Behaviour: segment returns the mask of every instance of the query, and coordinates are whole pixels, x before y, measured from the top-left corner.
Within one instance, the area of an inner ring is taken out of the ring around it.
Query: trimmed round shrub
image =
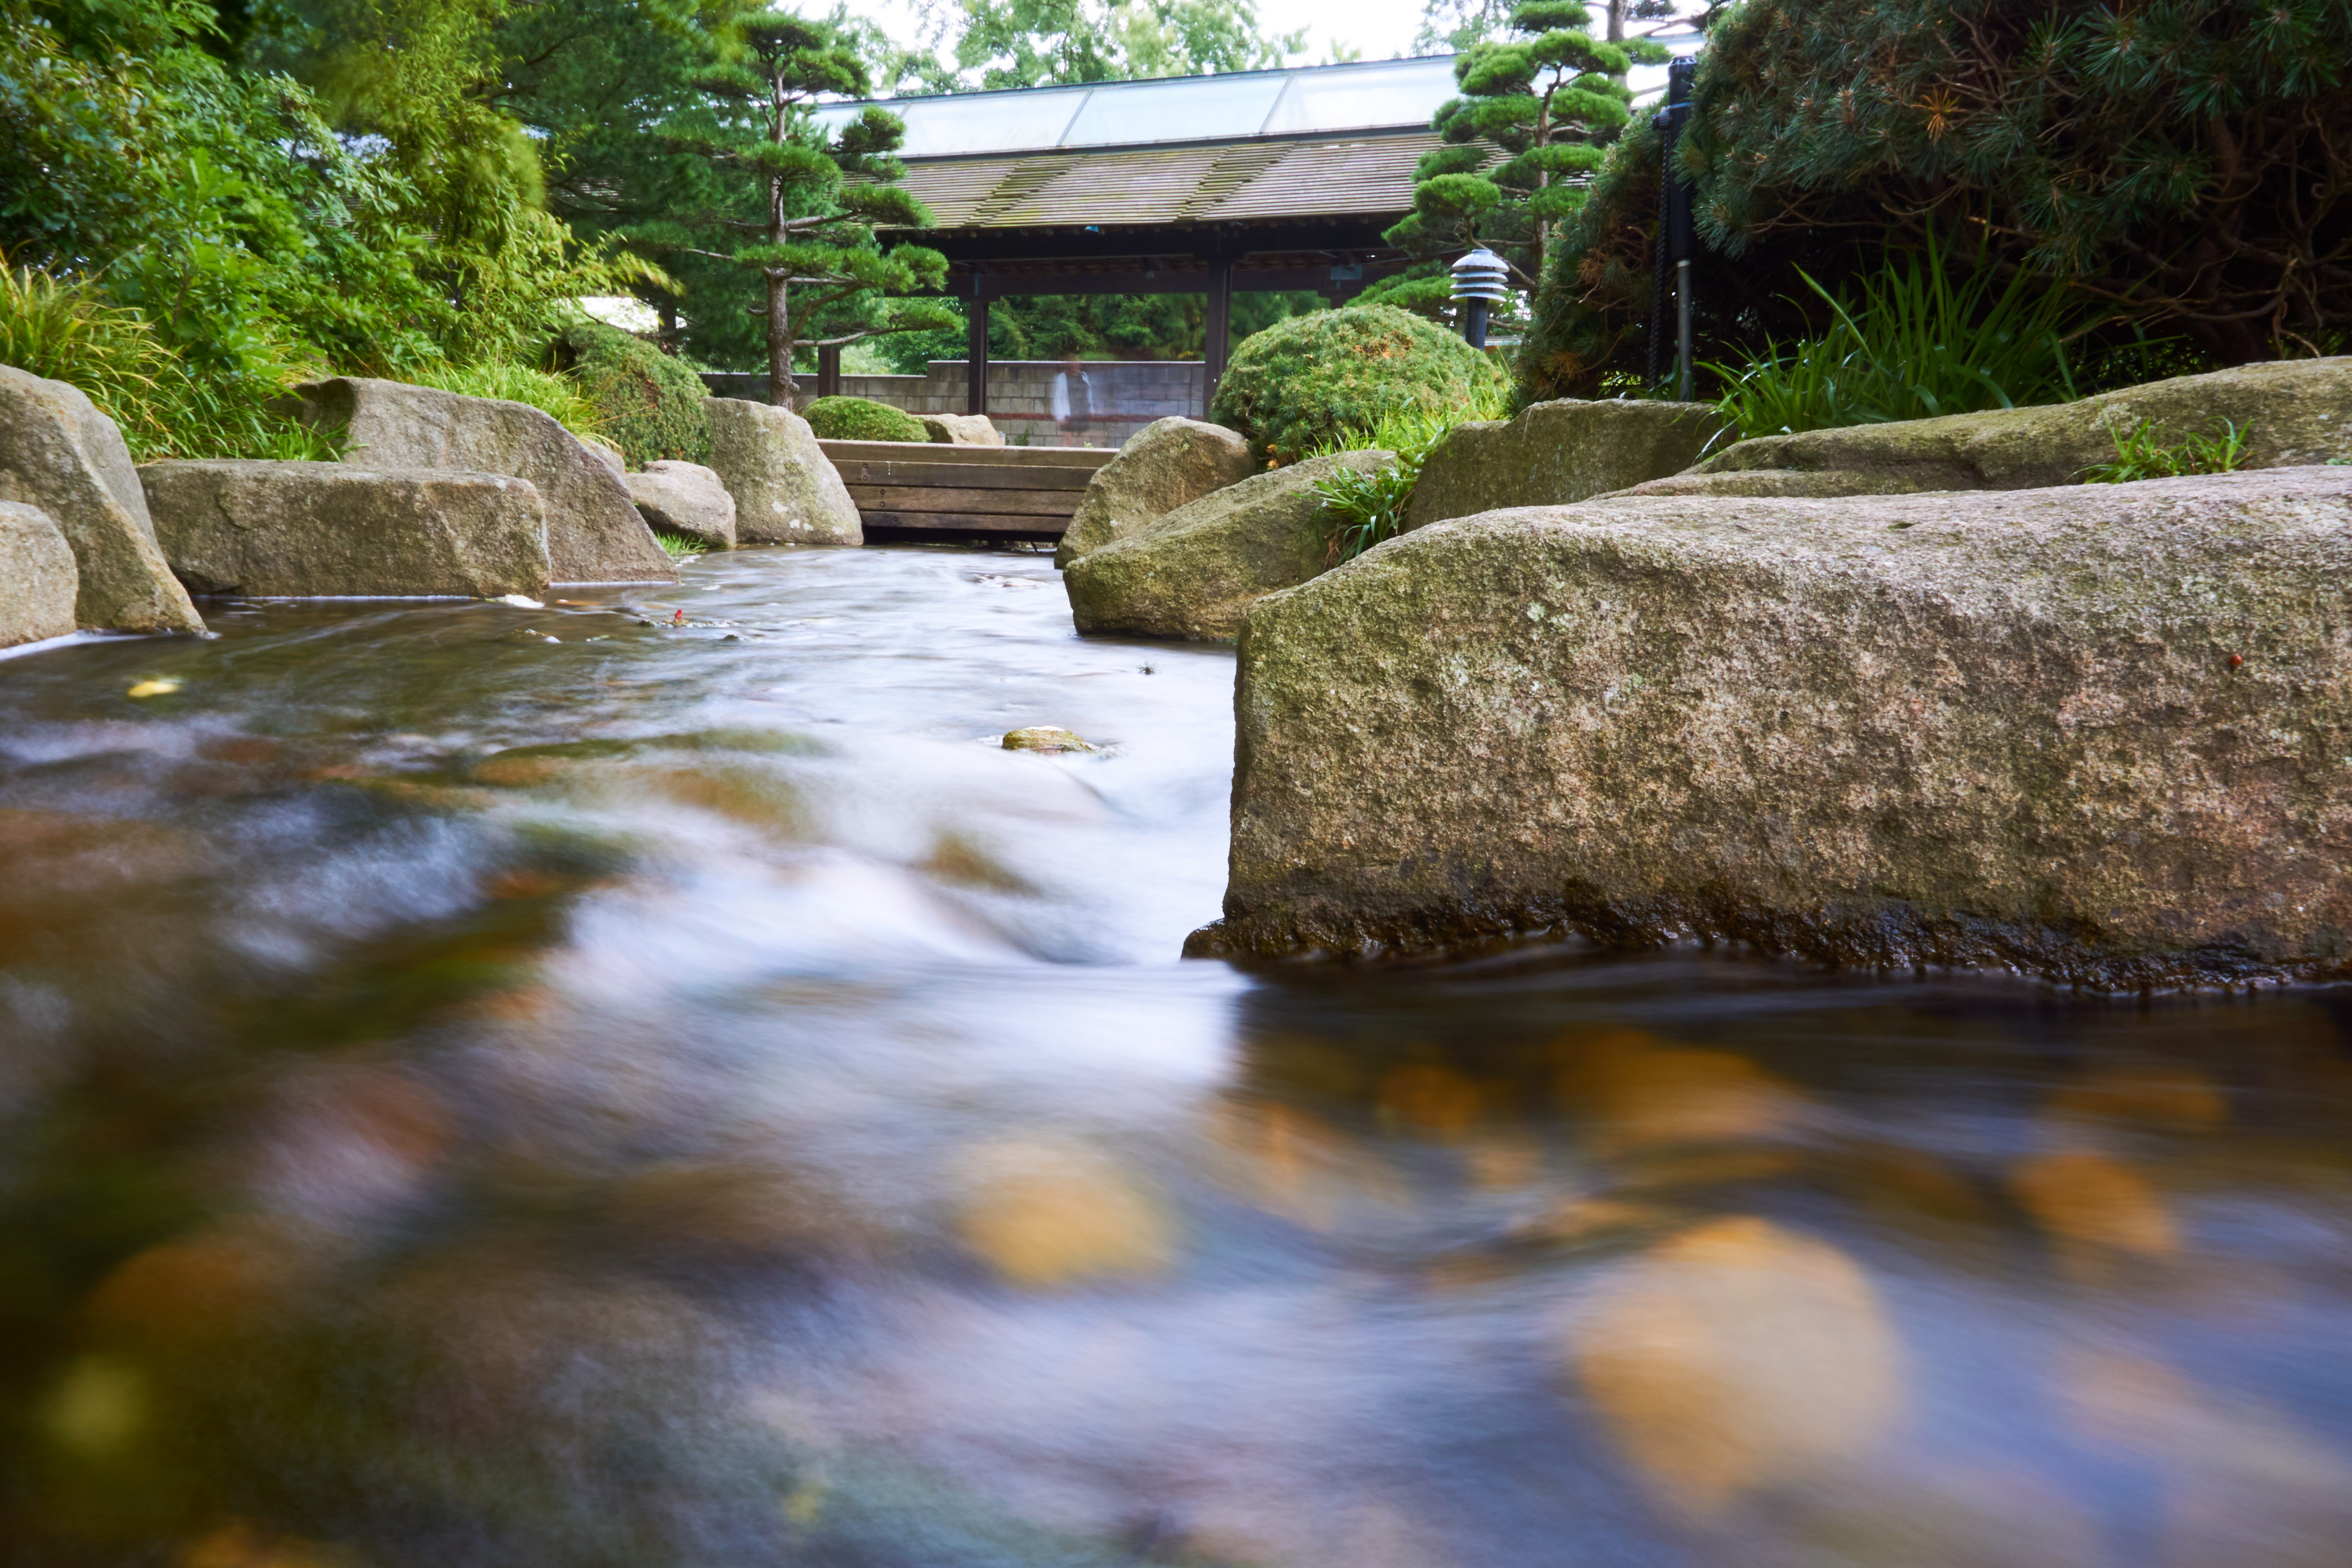
[[[558,354],[599,415],[597,435],[621,450],[633,468],[661,459],[708,463],[710,447],[705,405],[708,391],[698,374],[680,361],[630,333],[600,322],[584,322],[567,327],[558,338]]]
[[[866,398],[840,395],[817,398],[802,411],[817,437],[824,439],[911,442],[928,442],[928,431],[915,417],[893,406]]]
[[[1211,418],[1244,435],[1260,458],[1291,463],[1326,445],[1347,444],[1351,434],[1370,428],[1387,416],[1455,408],[1489,394],[1505,380],[1501,367],[1452,332],[1393,306],[1372,304],[1314,312],[1277,322],[1247,338],[1234,353],[1212,403]]]

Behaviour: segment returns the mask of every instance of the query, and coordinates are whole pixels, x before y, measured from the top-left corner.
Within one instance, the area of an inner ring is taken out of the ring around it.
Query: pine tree
[[[638,230],[640,241],[651,247],[724,261],[756,274],[764,285],[765,333],[772,402],[791,405],[794,349],[804,342],[831,347],[887,333],[938,329],[953,315],[936,300],[884,298],[940,286],[947,265],[939,252],[904,243],[887,249],[877,240],[876,228],[918,228],[929,225],[929,213],[898,182],[905,168],[892,154],[903,141],[903,123],[885,110],[868,107],[828,137],[813,112],[826,99],[866,96],[869,76],[856,49],[828,25],[768,13],[742,26],[740,58],[703,74],[698,84],[718,106],[673,120],[664,132],[670,144],[698,153],[720,172],[747,177],[753,204],[689,215],[683,226],[734,241],[727,250],[672,241],[656,226]]]
[[[1628,122],[1630,93],[1622,79],[1634,60],[1664,60],[1664,50],[1644,40],[1615,45],[1592,38],[1581,0],[1520,0],[1509,12],[1506,39],[1473,45],[1456,58],[1455,78],[1463,94],[1442,107],[1432,123],[1446,143],[1423,155],[1416,168],[1413,213],[1387,232],[1389,241],[1424,258],[1444,258],[1483,245],[1505,258],[1520,289],[1533,289],[1554,226],[1583,204],[1585,179],[1603,160],[1600,141]],[[1394,302],[1427,304],[1419,295],[1441,296],[1446,280],[1433,276],[1404,290],[1417,297]]]

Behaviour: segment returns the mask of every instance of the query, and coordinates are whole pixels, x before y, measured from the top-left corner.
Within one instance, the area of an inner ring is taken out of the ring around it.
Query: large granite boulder
[[[914,416],[924,428],[929,443],[940,444],[1004,447],[1004,436],[985,415],[931,414]]]
[[[1395,461],[1393,454],[1377,449],[1329,455],[1253,476],[1172,510],[1132,533],[1079,557],[1064,574],[1077,630],[1213,640],[1235,637],[1247,605],[1264,595],[1307,581],[1330,566],[1337,523],[1315,487],[1318,480],[1345,468],[1369,473]]]
[[[373,469],[438,468],[511,476],[530,481],[544,507],[549,556],[555,582],[574,584],[676,582],[676,570],[638,514],[618,473],[548,414],[520,402],[474,397],[393,381],[340,376],[296,389],[296,413],[307,425],[341,432],[348,444],[343,461]]]
[[[78,570],[77,621],[83,627],[144,632],[205,632],[204,624],[159,550],[134,464],[120,431],[77,387],[0,364],[0,500],[38,508],[55,522],[74,554]]]
[[[1978,495],[1806,500],[1646,498],[1498,512],[1422,529],[1250,611],[1239,648],[1237,763],[1226,921],[1194,938],[1194,952],[1440,947],[1517,930],[1559,928],[1613,944],[1720,938],[1859,966],[2002,966],[2100,988],[2337,976],[2352,967],[2352,469],[2308,466],[2265,472]]]
[[[629,492],[641,515],[652,528],[689,537],[715,549],[732,549],[736,541],[737,505],[716,472],[706,467],[679,460],[657,460],[625,476]]]
[[[2267,363],[2147,384],[2064,404],[1760,437],[1733,444],[1686,473],[1632,487],[1636,494],[1770,496],[1826,496],[2042,488],[2069,484],[2116,456],[2116,437],[2149,421],[2171,440],[2190,433],[2219,434],[2227,421],[2246,435],[2243,468],[2264,469],[2352,459],[2352,357]]]
[[[835,468],[820,447],[808,422],[793,412],[767,404],[713,397],[707,405],[711,440],[711,467],[736,502],[736,537],[745,543],[794,543],[854,546],[863,544],[862,519]]]
[[[1696,462],[1726,426],[1711,405],[1655,401],[1566,399],[1535,404],[1507,422],[1475,421],[1456,426],[1437,443],[1423,463],[1403,523],[1407,531],[1441,521],[1503,508],[1570,503],[1678,473]]]
[[[75,630],[79,574],[73,552],[55,521],[37,507],[0,500],[0,647],[66,635]]]
[[[1246,440],[1235,431],[1193,419],[1171,416],[1154,421],[1134,435],[1089,480],[1055,553],[1055,565],[1066,570],[1078,557],[1132,533],[1181,507],[1250,477],[1257,468]]]
[[[257,460],[200,460],[155,462],[140,469],[158,533],[173,569],[195,593],[278,596],[389,596],[536,595],[548,586],[551,572],[542,500],[531,483],[510,476],[439,468],[367,468],[357,464]]]

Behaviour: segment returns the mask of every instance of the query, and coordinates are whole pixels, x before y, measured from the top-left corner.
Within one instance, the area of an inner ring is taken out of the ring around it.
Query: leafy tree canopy
[[[934,51],[932,58],[905,62],[911,79],[928,91],[987,89],[1245,70],[1280,66],[1305,49],[1306,31],[1277,37],[1262,32],[1254,0],[1129,0],[1112,5],[1097,0],[928,0],[923,8],[925,34]]]

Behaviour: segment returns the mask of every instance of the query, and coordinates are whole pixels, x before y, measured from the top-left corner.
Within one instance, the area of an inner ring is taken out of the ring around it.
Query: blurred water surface
[[[2320,1568],[2352,1559],[2352,1079],[2339,994],[2104,1002],[1991,979],[1891,980],[1687,952],[1625,956],[1526,946],[1443,966],[1246,973],[1173,956],[1221,893],[1232,736],[1229,652],[1076,639],[1055,574],[1033,554],[749,551],[692,566],[677,590],[576,594],[537,611],[479,604],[212,605],[215,642],[89,641],[0,664],[0,1564],[255,1568],[819,1564],[1779,1565]],[[1069,726],[1105,749],[1053,758],[1002,751],[1005,729]]]

